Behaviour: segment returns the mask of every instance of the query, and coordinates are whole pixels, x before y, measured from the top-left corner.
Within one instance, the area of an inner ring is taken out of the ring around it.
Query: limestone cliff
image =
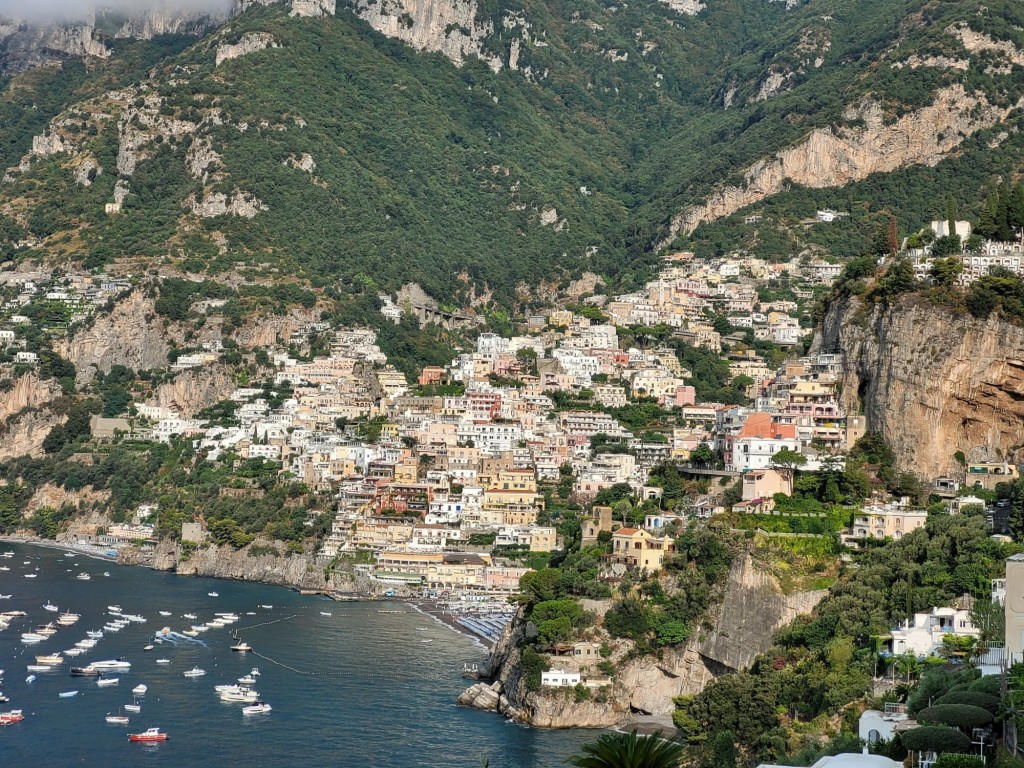
[[[742,171],[742,185],[721,187],[702,203],[688,208],[672,219],[664,246],[681,234],[689,234],[701,224],[719,219],[784,190],[789,183],[815,188],[839,186],[866,178],[872,173],[889,172],[908,165],[934,166],[962,144],[965,138],[998,123],[1020,108],[1020,104],[1001,106],[990,103],[983,93],[968,93],[961,84],[955,84],[939,90],[929,105],[909,113],[892,122],[887,122],[881,105],[869,97],[858,105],[849,108],[844,116],[846,123],[838,126],[816,129],[796,145],[757,161]]]
[[[117,302],[110,314],[98,313],[91,326],[77,330],[69,339],[61,340],[57,347],[58,353],[72,362],[76,368],[76,385],[81,386],[91,381],[98,371],[107,372],[114,365],[120,364],[135,370],[142,370],[166,367],[169,348],[168,340],[162,324],[155,311],[153,300],[140,288]]]
[[[0,423],[25,410],[40,408],[61,395],[62,391],[60,386],[54,379],[44,380],[40,379],[33,371],[13,380],[11,389],[5,392],[0,393]]]
[[[827,592],[822,590],[784,594],[776,578],[759,566],[748,554],[737,559],[730,571],[721,602],[706,619],[711,629],[695,635],[683,646],[664,650],[661,655],[630,658],[623,647],[613,653],[612,660],[620,665],[613,685],[603,696],[580,702],[558,691],[527,692],[522,674],[518,644],[524,636],[524,625],[519,621],[494,649],[491,676],[499,685],[488,693],[479,687],[471,687],[459,701],[485,709],[494,709],[516,720],[544,727],[612,727],[629,721],[633,713],[667,716],[674,710],[673,697],[700,692],[714,677],[747,668],[757,655],[770,647],[774,632],[801,614],[810,613]],[[574,668],[572,659],[556,659],[554,665]]]
[[[894,451],[898,469],[914,472],[927,479],[961,470],[953,455],[960,450],[971,460],[1011,459],[1024,441],[1024,329],[993,317],[983,321],[933,305],[918,297],[903,296],[893,305],[866,305],[856,296],[834,301],[828,308],[813,350],[844,353],[843,398],[847,407],[864,411],[868,430],[879,432]]]
[[[64,422],[66,417],[45,407],[39,410],[29,410],[8,420],[0,426],[0,462],[26,455],[37,457],[43,455],[42,444],[48,434],[53,427]]]

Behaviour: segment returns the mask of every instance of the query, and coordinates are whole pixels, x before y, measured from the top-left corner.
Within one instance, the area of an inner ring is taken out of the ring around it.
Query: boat
[[[161,635],[167,635],[171,634],[171,630],[169,626],[165,626],[156,633],[156,634]]]
[[[0,725],[9,725],[14,723],[24,721],[22,710],[11,710],[9,711],[0,713]]]
[[[232,646],[231,645],[231,650],[235,652],[239,652],[244,653],[251,651],[252,647],[247,643],[243,640]]]
[[[31,674],[26,677],[26,683],[29,684],[35,681],[36,680],[36,676],[37,675]]]
[[[183,613],[183,618],[185,618],[190,620],[194,620],[198,617],[194,614],[188,613],[184,614]]]
[[[129,740],[133,742],[155,742],[168,740],[169,736],[165,733],[161,732],[159,728],[150,728],[143,732],[135,734],[129,734]]]
[[[122,608],[118,605],[110,605],[106,607],[108,611],[115,614],[120,614]]]
[[[250,673],[238,678],[238,683],[244,685],[250,685],[255,684],[256,680]]]
[[[103,631],[99,630],[92,631],[87,631],[88,638],[95,639],[101,639],[103,636]]]
[[[272,609],[273,607],[273,605],[261,604],[259,607],[266,609]]]
[[[86,652],[86,649],[76,647],[63,651],[63,654],[69,657],[75,657],[82,654]]]
[[[69,551],[65,551],[67,552],[62,553],[62,557],[74,558],[77,554]]]
[[[69,670],[72,676],[100,676],[100,671],[91,665],[84,667],[73,667]]]
[[[3,694],[1,692],[0,695],[0,703],[5,703],[9,702],[9,698]]]
[[[191,627],[192,631],[199,633],[200,632],[205,632],[209,630],[209,626],[205,625],[194,625]]]
[[[220,693],[220,699],[225,702],[234,703],[254,703],[259,701],[259,695],[255,690],[249,689],[239,689],[237,690],[228,690]]]
[[[76,647],[84,650],[88,650],[92,648],[97,644],[96,640],[91,638],[87,638],[76,643]]]
[[[75,690],[73,691],[68,691],[59,693],[59,698],[71,698],[77,695],[79,691]]]
[[[47,672],[52,670],[52,667],[49,665],[27,665],[27,671],[32,672]]]
[[[104,573],[103,571],[103,576],[106,577],[110,577],[110,573],[105,571]]]
[[[133,694],[137,696],[144,696],[148,689],[145,684],[140,684],[132,689]]]
[[[123,725],[129,723],[129,717],[122,715],[112,715],[108,713],[105,718],[105,721],[110,724],[116,724]]]
[[[32,644],[41,642],[47,639],[47,636],[36,633],[23,633],[21,636],[21,642],[28,644]]]
[[[243,715],[249,715],[269,713],[273,709],[270,705],[259,700],[256,704],[248,705],[242,708]]]
[[[415,627],[416,631],[428,631],[428,627]]]
[[[209,592],[208,595],[210,597],[219,597],[219,594],[216,592]]]
[[[203,670],[197,667],[192,668],[194,669],[184,672],[183,674],[185,677],[194,678],[200,677],[206,674],[205,670]]]
[[[430,643],[434,641],[431,639],[421,639],[420,643]]]
[[[253,668],[250,672],[249,674],[254,677],[258,677],[260,676],[260,672],[258,668]]]
[[[97,686],[102,687],[117,685],[119,684],[119,678],[115,677],[103,678],[105,677],[99,677],[96,681]]]
[[[154,650],[155,646],[152,644],[148,644],[142,649],[145,651],[150,651]]]
[[[240,692],[248,689],[236,684],[223,684],[214,686],[215,693],[221,694],[227,692]]]
[[[132,704],[124,705],[123,710],[130,712],[137,713],[141,712],[141,708],[136,699]]]
[[[48,637],[56,633],[57,629],[52,622],[45,625],[38,625],[36,631],[37,633]]]
[[[139,615],[124,614],[122,618],[131,622],[140,623],[146,623],[146,619]]]
[[[185,630],[181,633],[184,635],[192,638],[197,637],[199,633],[195,630],[189,629],[190,630]]]
[[[37,574],[33,573],[29,573],[31,574],[24,574],[24,578],[36,578],[37,576]]]
[[[85,572],[77,574],[76,579],[84,581],[91,580],[91,575]]]
[[[215,615],[219,621],[226,623],[233,623],[238,621],[240,617],[236,614],[232,613],[215,613]]]
[[[329,612],[321,611],[319,612],[321,616],[331,617],[333,612]]]
[[[112,660],[108,660],[93,662],[90,666],[95,669],[102,671],[128,671],[132,664],[123,658]]]
[[[159,665],[168,665],[171,663],[169,659],[163,658],[159,659],[155,662]]]
[[[58,654],[48,654],[50,655],[36,656],[36,660],[37,664],[46,665],[58,665],[63,664],[64,658]]]
[[[208,629],[213,628],[222,628],[226,625],[223,621],[218,619],[214,619],[206,623],[206,626]]]
[[[159,615],[165,617],[170,616],[173,614],[171,612],[165,611],[158,611]]]
[[[80,615],[72,612],[65,612],[60,615],[57,620],[57,624],[61,626],[70,626],[76,623],[80,619]]]
[[[43,607],[44,610],[51,612],[59,612],[59,607],[53,604],[48,601]]]

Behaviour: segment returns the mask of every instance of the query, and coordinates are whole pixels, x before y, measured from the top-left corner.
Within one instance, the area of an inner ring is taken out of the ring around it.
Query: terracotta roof
[[[614,535],[634,535],[641,530],[637,528],[627,527],[629,528],[621,528],[614,532]]]

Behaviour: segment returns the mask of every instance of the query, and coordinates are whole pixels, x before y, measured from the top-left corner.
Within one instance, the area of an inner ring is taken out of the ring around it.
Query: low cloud
[[[5,17],[36,22],[79,20],[97,12],[110,11],[134,14],[150,11],[173,12],[177,11],[200,12],[222,15],[231,10],[234,0],[0,0],[0,17]]]

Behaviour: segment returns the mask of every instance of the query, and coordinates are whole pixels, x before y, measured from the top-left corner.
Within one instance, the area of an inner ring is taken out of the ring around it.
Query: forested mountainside
[[[5,253],[76,260],[94,268],[128,259],[217,275],[244,267],[250,276],[296,275],[313,283],[392,289],[413,278],[443,302],[462,307],[483,296],[511,306],[546,279],[556,283],[586,271],[627,281],[669,244],[711,253],[740,248],[785,259],[811,246],[840,255],[863,253],[878,223],[895,214],[909,229],[931,219],[950,193],[966,208],[995,180],[1018,172],[1023,139],[1018,127],[1024,58],[1024,9],[1011,0],[928,3],[918,0],[637,2],[359,2],[296,1],[241,4],[228,24],[140,26],[138,36],[102,33],[102,19],[75,29],[89,43],[59,67],[32,68],[8,78],[0,109],[0,161],[9,169],[0,188]],[[829,229],[800,227],[799,221],[825,206],[851,214]],[[26,36],[5,35],[5,55]]]

